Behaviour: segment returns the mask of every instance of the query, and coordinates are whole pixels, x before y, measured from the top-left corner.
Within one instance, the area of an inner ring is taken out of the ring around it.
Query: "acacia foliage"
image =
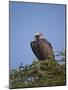
[[[19,69],[17,70],[11,70],[10,73],[10,88],[24,88],[33,87],[37,87],[52,86],[59,86],[67,84],[66,83],[66,66],[64,63],[63,65],[59,64],[55,60],[51,61],[48,60],[44,61],[32,61],[34,62],[30,65],[27,65],[19,67]]]

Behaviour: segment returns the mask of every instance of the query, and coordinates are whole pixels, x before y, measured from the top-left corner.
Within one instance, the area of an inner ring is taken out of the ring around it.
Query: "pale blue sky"
[[[64,49],[65,37],[65,5],[61,5],[47,4],[30,3],[16,2],[10,2],[10,8],[9,6],[10,10],[10,66],[11,70],[13,68],[18,68],[18,67],[22,61],[24,65],[29,64],[31,64],[34,59],[36,58],[31,49],[30,45],[30,41],[33,40],[34,36],[35,33],[38,32],[42,32],[44,36],[44,37],[48,39],[52,45],[55,51],[62,51]]]

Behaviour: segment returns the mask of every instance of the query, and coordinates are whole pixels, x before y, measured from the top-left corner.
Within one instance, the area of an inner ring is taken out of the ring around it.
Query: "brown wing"
[[[53,48],[50,42],[46,41],[48,40],[44,38],[42,38],[43,41],[49,45],[52,50]]]
[[[41,51],[40,53],[40,49],[37,42],[33,41],[31,41],[30,45],[32,49],[32,50],[36,56],[39,60],[44,60],[44,56],[43,58]]]
[[[45,59],[49,58],[47,57],[49,56],[53,58],[54,58],[54,56],[51,44],[47,41],[44,39],[39,38],[39,47],[40,51]]]

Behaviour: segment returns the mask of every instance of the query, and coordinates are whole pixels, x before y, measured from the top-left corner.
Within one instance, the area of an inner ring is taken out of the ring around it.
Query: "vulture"
[[[49,60],[47,59],[51,60],[54,60],[54,57],[53,48],[50,42],[48,42],[48,40],[44,38],[41,32],[37,32],[34,37],[34,41],[31,41],[30,44],[31,47],[33,52],[37,58],[37,59],[41,61],[42,60]]]

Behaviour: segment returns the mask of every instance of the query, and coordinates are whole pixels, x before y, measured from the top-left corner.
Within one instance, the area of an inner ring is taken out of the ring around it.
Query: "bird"
[[[34,39],[33,41],[30,41],[30,45],[33,52],[39,61],[44,60],[54,60],[55,58],[52,45],[46,38],[44,38],[42,33],[41,32],[37,32],[36,34],[35,32]]]

